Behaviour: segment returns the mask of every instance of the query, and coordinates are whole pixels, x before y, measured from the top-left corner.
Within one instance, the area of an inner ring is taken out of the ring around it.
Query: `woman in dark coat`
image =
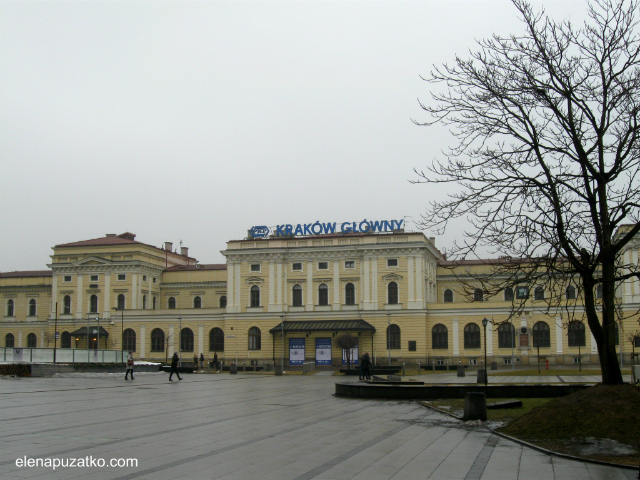
[[[174,373],[178,376],[178,380],[181,380],[178,370],[179,357],[177,352],[174,352],[171,363],[171,366],[169,380],[172,381],[172,378],[171,378]]]

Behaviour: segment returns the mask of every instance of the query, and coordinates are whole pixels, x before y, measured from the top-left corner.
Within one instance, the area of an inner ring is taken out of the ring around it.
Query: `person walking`
[[[200,368],[203,369],[204,369],[205,363],[205,359],[203,353],[201,352],[199,360],[200,360]]]
[[[362,377],[363,377],[368,380],[371,380],[370,368],[372,364],[368,352],[365,352],[365,353],[362,358]]]
[[[194,354],[194,369],[197,370],[198,368],[198,359],[197,354]]]
[[[179,380],[183,379],[179,376],[178,367],[179,359],[177,351],[176,353],[175,351],[172,357],[170,372],[169,381],[172,381],[172,376],[174,373],[177,375],[178,379]]]
[[[126,370],[125,381],[128,380],[129,372],[131,375],[131,380],[134,380],[134,372],[133,374],[134,361],[132,353],[132,351],[129,351],[128,353],[126,366]]]
[[[214,371],[218,371],[218,359],[217,352],[214,352],[213,363]]]

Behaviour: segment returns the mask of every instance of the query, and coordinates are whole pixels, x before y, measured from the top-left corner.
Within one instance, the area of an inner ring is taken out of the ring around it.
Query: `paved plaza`
[[[200,479],[251,480],[356,479],[360,480],[473,479],[508,480],[563,479],[637,479],[637,471],[592,464],[550,456],[492,434],[481,425],[469,425],[425,408],[419,402],[358,400],[333,397],[335,382],[346,380],[323,372],[308,376],[296,375],[280,376],[252,374],[184,375],[182,381],[169,382],[167,373],[138,373],[134,382],[124,382],[124,375],[77,374],[50,378],[0,378],[0,418],[1,422],[0,479]],[[15,464],[36,460],[89,462],[87,467],[28,467]],[[136,459],[137,466],[115,466],[126,459]],[[455,379],[450,375],[443,375],[440,380]]]

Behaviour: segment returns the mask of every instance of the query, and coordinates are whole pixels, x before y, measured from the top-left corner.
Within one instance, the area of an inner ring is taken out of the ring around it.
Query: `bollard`
[[[487,413],[485,392],[467,392],[465,395],[465,401],[463,419],[464,421],[473,420],[478,420],[487,421]]]
[[[403,363],[402,372],[402,376],[406,376],[405,373],[405,363]]]

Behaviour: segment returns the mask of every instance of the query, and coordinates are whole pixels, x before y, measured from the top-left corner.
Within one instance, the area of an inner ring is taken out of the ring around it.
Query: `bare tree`
[[[588,5],[589,19],[582,26],[549,18],[543,11],[537,12],[524,0],[511,0],[523,20],[524,33],[481,40],[468,60],[456,56],[454,64],[435,67],[426,80],[435,85],[431,102],[420,104],[432,119],[419,125],[443,124],[449,127],[457,142],[425,170],[417,170],[417,183],[452,183],[458,185],[446,199],[432,202],[422,220],[423,226],[441,233],[452,219],[468,218],[471,225],[464,241],[455,245],[450,253],[456,260],[478,255],[479,250],[506,257],[506,262],[494,262],[494,275],[483,283],[483,289],[494,292],[505,286],[549,282],[550,302],[559,304],[563,287],[573,282],[579,287],[581,309],[574,303],[569,308],[585,318],[597,344],[604,384],[622,383],[622,377],[615,351],[615,289],[617,283],[640,275],[639,264],[622,264],[623,252],[640,229],[639,217],[640,203],[640,38],[638,27],[640,8],[637,0],[595,0]]]
[[[45,332],[44,335],[44,342],[47,348],[48,346],[49,348],[49,344],[55,340],[55,333],[51,332]]]
[[[636,347],[640,347],[640,330],[636,330],[638,331],[627,333],[625,337],[626,340],[631,343],[632,349],[631,362],[633,363],[634,360],[636,355],[635,350]]]
[[[336,336],[336,345],[342,349],[346,351],[347,361],[347,368],[350,369],[351,367],[351,350],[359,344],[358,337],[355,336],[349,333],[344,333]]]

